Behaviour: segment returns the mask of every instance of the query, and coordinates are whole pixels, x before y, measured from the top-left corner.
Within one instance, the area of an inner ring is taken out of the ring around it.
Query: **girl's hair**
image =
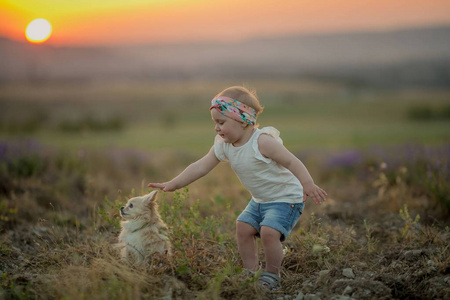
[[[256,110],[256,115],[259,115],[263,110],[263,105],[262,107],[256,95],[256,91],[251,91],[248,89],[242,86],[233,86],[225,89],[214,97],[225,96],[239,101],[251,107]]]

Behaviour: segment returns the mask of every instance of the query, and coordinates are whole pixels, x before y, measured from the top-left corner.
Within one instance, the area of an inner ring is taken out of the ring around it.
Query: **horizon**
[[[317,32],[292,33],[277,35],[259,35],[232,41],[228,40],[216,40],[212,39],[204,40],[180,41],[171,43],[169,42],[151,42],[131,44],[103,44],[71,45],[62,45],[46,43],[46,42],[39,45],[39,47],[64,48],[122,48],[170,46],[184,45],[224,45],[244,43],[254,41],[273,40],[295,38],[295,37],[302,38],[316,37],[339,36],[365,35],[386,34],[392,33],[411,32],[416,30],[423,31],[429,30],[450,29],[450,23],[439,23],[423,26],[414,25],[387,29],[367,29],[357,30],[339,31]],[[16,43],[26,45],[31,45],[25,38],[22,40],[17,40],[0,34],[0,39],[7,40]]]
[[[45,44],[60,47],[97,47],[153,45],[172,45],[192,43],[234,43],[248,40],[274,38],[288,36],[321,35],[366,32],[386,32],[412,28],[442,27],[450,25],[450,2],[441,0],[425,3],[420,0],[378,1],[368,0],[363,3],[356,1],[341,2],[336,0],[308,2],[286,1],[281,4],[272,0],[262,2],[251,0],[243,4],[235,0],[222,0],[212,3],[202,0],[185,0],[155,1],[132,0],[125,2],[118,0],[79,1],[75,4],[70,1],[59,1],[41,0],[38,5],[32,0],[18,0],[13,3],[8,1],[0,1],[0,17],[3,21],[0,25],[0,36],[19,42],[25,42],[24,30],[27,24],[35,18],[47,18],[54,28],[53,34]]]

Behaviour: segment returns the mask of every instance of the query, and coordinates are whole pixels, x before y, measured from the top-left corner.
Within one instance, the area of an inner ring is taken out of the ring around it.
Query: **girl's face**
[[[246,124],[242,123],[230,118],[223,115],[215,109],[211,109],[211,116],[213,121],[215,125],[215,129],[216,133],[222,137],[226,143],[231,143],[235,146],[239,144],[244,136]]]

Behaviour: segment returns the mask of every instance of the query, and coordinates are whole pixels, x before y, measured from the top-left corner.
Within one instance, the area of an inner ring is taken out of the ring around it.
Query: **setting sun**
[[[41,43],[47,40],[50,36],[52,32],[52,27],[49,21],[48,21],[44,19],[36,19],[31,22],[28,25],[26,29],[26,34],[25,34],[28,41],[32,43]]]

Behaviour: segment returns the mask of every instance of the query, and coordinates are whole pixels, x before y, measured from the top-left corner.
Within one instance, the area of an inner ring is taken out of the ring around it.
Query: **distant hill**
[[[54,47],[46,45],[32,45],[0,38],[0,82],[28,80],[80,81],[119,79],[129,80],[140,79],[192,79],[215,78],[308,78],[339,80],[357,84],[392,86],[413,85],[450,86],[450,25],[449,27],[415,28],[385,32],[369,32],[289,36],[249,40],[233,43],[204,43],[118,47]]]

